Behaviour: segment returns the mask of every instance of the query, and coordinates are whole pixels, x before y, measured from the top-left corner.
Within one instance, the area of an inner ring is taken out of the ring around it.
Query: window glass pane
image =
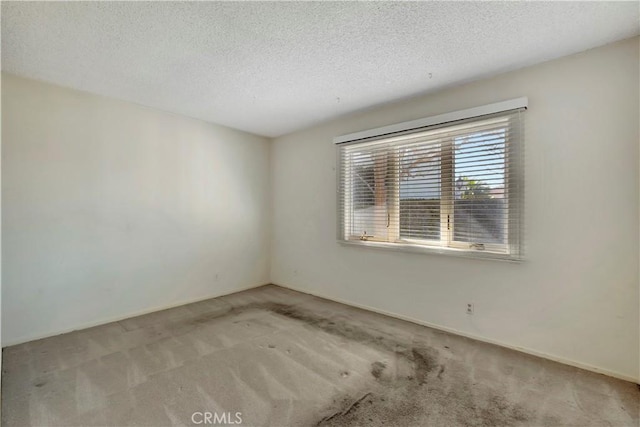
[[[440,143],[426,145],[422,145],[400,148],[399,152],[400,168],[399,200],[400,218],[400,239],[419,239],[440,240],[441,159]]]
[[[478,132],[454,138],[455,149],[454,204],[454,241],[474,243],[493,244],[507,244],[506,230],[507,220],[507,204],[505,188],[506,165],[505,161],[506,149],[505,139],[506,129],[499,129],[485,132]]]
[[[388,216],[387,199],[390,167],[389,166],[389,156],[387,152],[374,149],[365,149],[351,153],[350,179],[353,190],[352,191],[351,203],[353,207],[351,222],[351,235],[383,238],[386,237]]]

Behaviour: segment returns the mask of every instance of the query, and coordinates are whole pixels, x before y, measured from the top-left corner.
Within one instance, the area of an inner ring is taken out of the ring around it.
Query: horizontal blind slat
[[[400,242],[472,250],[488,250],[516,257],[520,255],[520,236],[522,212],[522,149],[523,127],[520,110],[462,121],[458,123],[442,125],[338,145],[338,206],[339,240],[366,240],[391,243]]]

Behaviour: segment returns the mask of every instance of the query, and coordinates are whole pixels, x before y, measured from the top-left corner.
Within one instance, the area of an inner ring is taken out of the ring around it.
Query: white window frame
[[[347,214],[352,212],[349,195],[352,191],[349,180],[343,181],[339,154],[336,170],[338,175],[338,239],[339,243],[399,250],[444,254],[480,258],[485,258],[517,261],[522,259],[523,252],[522,231],[522,218],[510,218],[505,224],[506,244],[483,244],[482,249],[470,248],[469,242],[458,242],[454,240],[453,213],[453,200],[455,196],[454,170],[455,164],[454,137],[445,137],[440,148],[441,152],[449,152],[448,161],[440,165],[441,180],[440,215],[441,232],[439,240],[432,240],[413,238],[401,238],[399,219],[399,184],[393,186],[394,190],[389,218],[389,234],[387,239],[378,239],[374,237],[363,239],[358,236],[350,236],[350,219]],[[334,138],[334,144],[352,144],[391,138],[396,134],[401,135],[440,125],[451,125],[452,129],[457,127],[454,122],[515,110],[528,108],[528,99],[524,97],[440,115],[339,136]],[[513,190],[508,191],[505,196],[509,205],[510,215],[515,214],[521,217],[523,212],[522,206],[524,199],[522,182],[518,186],[518,194],[512,194]],[[519,180],[523,181],[523,167],[522,152],[511,157],[507,166],[509,170],[518,172]],[[509,149],[522,150],[522,140],[515,148],[510,146]],[[340,193],[340,184],[346,185],[344,195]],[[518,209],[511,209],[514,202],[519,204]],[[344,216],[340,213],[341,202],[344,207]],[[388,151],[393,156],[393,148]]]

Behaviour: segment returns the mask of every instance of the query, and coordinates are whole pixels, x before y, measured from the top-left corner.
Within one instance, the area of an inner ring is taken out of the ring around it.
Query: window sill
[[[523,258],[512,255],[503,253],[488,252],[479,250],[469,250],[445,247],[427,246],[418,244],[406,243],[390,243],[370,241],[354,240],[338,240],[338,243],[347,246],[357,246],[378,249],[382,249],[405,252],[409,252],[441,255],[466,258],[496,260],[500,261],[521,262]]]

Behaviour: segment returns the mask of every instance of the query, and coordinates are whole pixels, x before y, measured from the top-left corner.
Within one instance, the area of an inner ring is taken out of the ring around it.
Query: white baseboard
[[[311,295],[328,300],[384,315],[399,319],[464,337],[518,351],[560,363],[627,381],[640,384],[640,378],[635,378],[618,372],[600,368],[587,364],[562,357],[524,347],[516,346],[481,336],[465,332],[391,312],[325,295],[296,287],[277,283],[268,283],[249,286],[222,293],[179,302],[173,304],[151,308],[107,319],[86,323],[74,328],[41,335],[31,336],[1,344],[3,348],[14,345],[85,329],[123,320],[151,313],[181,306],[205,300],[224,296],[272,284],[287,289]]]
[[[640,379],[614,371],[597,367],[587,364],[562,357],[524,347],[516,346],[496,340],[446,327],[395,313],[348,301],[288,285],[284,285],[277,283],[271,283],[283,288],[311,295],[328,300],[384,315],[450,333],[483,342],[514,350],[567,365],[590,371],[623,380],[635,383],[640,385]]]
[[[81,324],[76,327],[39,335],[28,336],[2,343],[2,348],[51,337],[71,332],[90,328],[107,324],[143,315],[155,312],[173,308],[185,305],[240,292],[268,285],[271,283],[263,283],[265,284],[254,285],[232,290],[230,291],[178,302],[168,305],[155,307],[134,312],[124,315]]]

